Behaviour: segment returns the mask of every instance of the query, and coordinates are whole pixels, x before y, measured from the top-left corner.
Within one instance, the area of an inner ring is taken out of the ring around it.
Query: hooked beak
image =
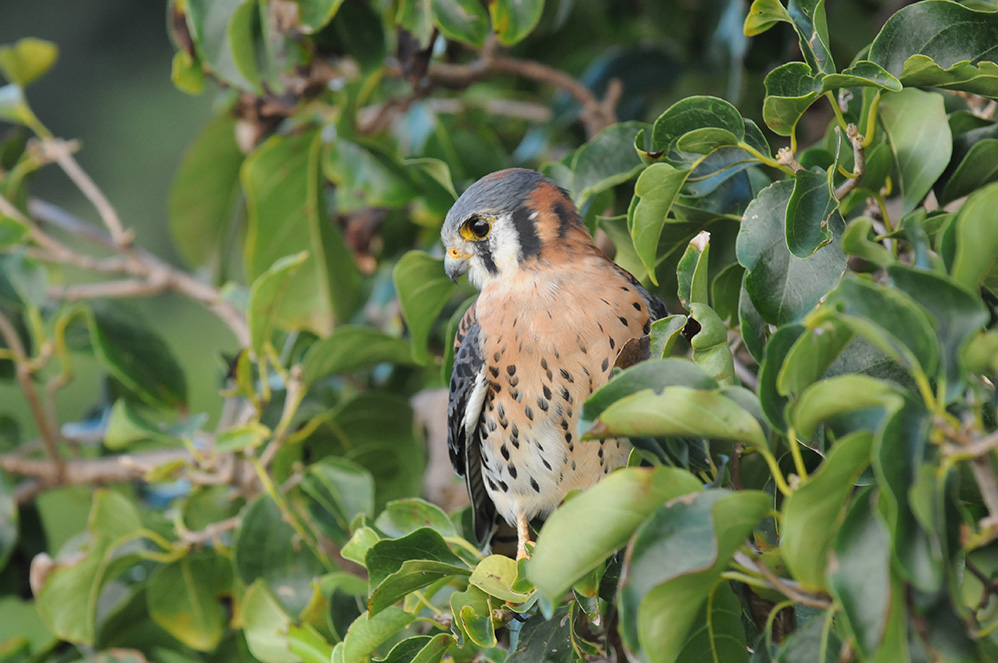
[[[444,261],[445,271],[448,277],[456,284],[458,277],[467,272],[470,266],[468,261],[472,254],[461,253],[456,247],[450,247],[447,251]]]

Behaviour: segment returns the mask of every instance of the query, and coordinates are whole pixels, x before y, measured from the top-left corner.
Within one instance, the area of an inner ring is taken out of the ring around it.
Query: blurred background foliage
[[[998,483],[994,482],[997,255],[993,226],[997,22],[993,3],[871,0],[667,0],[659,2],[543,0],[173,0],[165,4],[44,2],[1,8],[0,171],[0,661],[554,661],[987,660],[997,657]],[[625,371],[585,404],[580,434],[630,436],[636,448],[631,465],[569,502],[548,521],[529,562],[482,554],[470,537],[462,487],[450,474],[442,425],[453,328],[474,294],[443,275],[437,229],[456,195],[481,175],[512,165],[541,169],[570,192],[601,245],[676,312],[651,330],[649,360]]]

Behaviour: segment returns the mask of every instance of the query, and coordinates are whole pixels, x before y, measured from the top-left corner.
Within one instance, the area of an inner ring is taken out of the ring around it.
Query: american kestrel
[[[517,558],[526,557],[530,520],[547,517],[573,488],[587,488],[626,460],[631,446],[623,439],[579,442],[577,428],[582,403],[608,380],[618,354],[629,340],[648,334],[651,322],[668,314],[663,304],[597,247],[567,193],[543,175],[526,169],[508,169],[486,176],[468,188],[449,211],[442,229],[446,272],[452,280],[465,273],[481,293],[458,327],[448,410],[450,459],[457,473],[465,477],[472,504],[475,535],[484,544],[501,516],[517,533]]]

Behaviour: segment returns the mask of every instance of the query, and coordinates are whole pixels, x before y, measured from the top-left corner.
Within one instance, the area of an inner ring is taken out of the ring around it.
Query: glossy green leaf
[[[47,273],[42,264],[19,251],[0,253],[0,305],[19,311],[28,308],[41,306],[45,301],[47,281]]]
[[[187,402],[187,388],[185,374],[164,340],[141,322],[135,312],[112,300],[99,300],[91,303],[88,318],[91,340],[97,358],[103,369],[150,405],[161,407],[179,407]]]
[[[203,65],[197,57],[183,50],[175,52],[171,67],[171,79],[177,89],[188,94],[197,95],[203,91],[205,77]]]
[[[202,265],[216,262],[237,219],[237,207],[239,199],[239,173],[244,157],[235,140],[236,122],[227,116],[211,122],[187,149],[173,178],[168,199],[168,218],[172,239],[190,265]]]
[[[382,540],[374,544],[366,554],[365,563],[369,576],[370,596],[368,602],[369,614],[375,615],[410,593],[443,578],[454,575],[470,575],[470,570],[449,548],[439,533],[429,528],[421,528],[402,538]]]
[[[307,27],[310,31],[317,31],[324,27],[337,13],[345,0],[296,0],[299,7],[299,20],[302,25]]]
[[[222,601],[231,592],[232,574],[231,564],[225,558],[207,551],[189,553],[178,561],[159,567],[150,578],[147,588],[147,601],[150,617],[162,628],[189,647],[201,651],[212,651],[217,647],[227,629],[228,619],[226,608]]]
[[[624,582],[619,590],[620,632],[625,647],[651,663],[671,663],[676,661],[696,617],[735,552],[770,507],[771,498],[764,493],[755,491],[730,492],[725,490],[712,489],[675,500],[659,508],[649,521],[637,532],[629,547]]]
[[[778,67],[769,73],[765,78],[766,95],[763,105],[763,118],[767,126],[780,136],[791,136],[804,113],[822,93],[822,79],[820,75],[815,75],[809,66],[803,62],[789,62]]]
[[[321,171],[322,142],[320,132],[312,131],[290,136],[273,136],[246,157],[241,170],[241,181],[246,197],[248,225],[244,249],[244,259],[248,277],[254,280],[271,268],[278,259],[308,251],[307,258],[291,280],[279,308],[283,327],[290,329],[308,329],[320,335],[329,334],[334,320],[348,319],[358,304],[360,275],[338,225],[329,218],[326,210],[325,179]]]
[[[246,642],[249,652],[262,663],[300,663],[299,658],[291,654],[287,633],[292,623],[265,582],[262,578],[253,582],[246,590],[241,605],[241,615]]]
[[[998,139],[984,139],[974,144],[960,162],[944,186],[940,196],[940,202],[945,204],[971,194],[985,185],[998,179]]]
[[[760,366],[758,376],[758,393],[761,407],[767,420],[772,427],[786,433],[787,427],[784,411],[789,399],[777,389],[777,379],[792,348],[804,332],[803,326],[794,324],[783,326],[774,333],[766,346],[764,358]]]
[[[586,432],[586,438],[599,438],[619,436],[686,437],[703,437],[721,440],[740,441],[757,448],[765,448],[767,444],[765,436],[759,423],[752,415],[730,399],[716,392],[671,385],[658,394],[651,390],[641,391],[618,400],[601,413],[594,426]]]
[[[690,341],[693,352],[693,361],[720,385],[734,385],[738,383],[734,370],[733,357],[728,341],[728,330],[717,314],[704,303],[697,302],[690,305],[690,317],[700,323],[700,330]]]
[[[244,7],[241,19],[235,16],[245,4],[247,8],[252,4],[241,0],[187,0],[185,13],[189,30],[196,50],[201,60],[209,65],[213,73],[222,80],[239,88],[248,89],[259,89],[259,81],[247,78],[236,59],[244,62],[252,57],[253,49],[252,39],[246,39],[250,34],[244,29],[250,26],[244,22],[249,18]],[[235,18],[238,29],[229,31]]]
[[[489,17],[483,5],[475,0],[431,0],[430,4],[434,20],[444,36],[448,38],[481,47],[490,31]]]
[[[395,209],[403,207],[419,194],[416,183],[398,156],[374,141],[359,139],[349,139],[339,136],[325,145],[322,160],[322,171],[336,186],[337,211],[343,213],[375,207],[385,207]]]
[[[538,24],[544,9],[544,0],[489,0],[489,11],[491,16],[493,28],[497,35],[500,42],[506,45],[513,45],[523,40]]]
[[[58,48],[53,42],[30,37],[20,39],[11,46],[0,46],[0,71],[9,82],[20,86],[25,87],[44,74],[53,66],[58,56]]]
[[[822,92],[834,91],[846,87],[873,87],[892,92],[900,91],[903,87],[900,81],[876,63],[868,60],[861,60],[839,73],[828,73],[822,80]]]
[[[994,44],[998,42],[998,16],[993,12],[978,11],[948,0],[926,0],[901,9],[889,18],[870,47],[869,60],[877,63],[896,77],[907,87],[937,87],[954,89],[986,96],[998,96],[998,66],[993,61]]]
[[[750,660],[743,623],[741,606],[731,584],[725,581],[721,581],[715,584],[706,602],[693,620],[693,627],[676,659],[685,663],[746,663]]]
[[[807,482],[791,494],[784,502],[781,546],[782,556],[793,576],[808,591],[822,591],[826,589],[826,573],[830,544],[844,516],[843,509],[854,488],[855,481],[869,464],[873,435],[866,431],[860,431],[837,441],[817,471],[808,478]]]
[[[121,450],[136,442],[147,441],[165,443],[176,446],[180,446],[180,440],[166,434],[143,417],[141,413],[124,399],[119,399],[112,406],[106,428],[103,443],[106,448],[113,450]]]
[[[695,302],[704,304],[708,304],[708,273],[709,251],[709,234],[701,234],[688,245],[677,266],[678,296],[681,304],[688,309],[691,303]]]
[[[252,450],[258,447],[271,437],[272,433],[271,429],[258,423],[252,423],[244,425],[231,427],[219,432],[216,436],[215,445],[215,450],[220,453],[228,453]]]
[[[827,73],[835,72],[836,68],[830,54],[828,34],[824,8],[825,0],[788,0],[787,8],[783,6],[779,0],[754,0],[745,21],[744,31],[747,36],[757,35],[769,29],[779,22],[791,23],[797,33],[801,52],[807,64],[812,70]]]
[[[880,267],[886,268],[897,263],[897,258],[882,245],[872,240],[871,236],[874,232],[871,218],[860,217],[850,221],[842,237],[842,248],[848,254],[862,258]]]
[[[288,629],[288,648],[291,653],[300,659],[302,663],[329,663],[332,653],[332,648],[321,634],[311,624],[299,625],[291,624]]]
[[[336,533],[345,541],[348,537],[351,523],[359,513],[373,518],[375,502],[375,488],[373,479],[369,472],[357,464],[347,459],[332,456],[323,459],[309,466],[301,484],[302,489],[314,502],[314,509],[321,509],[323,514],[335,520]]]
[[[292,286],[293,279],[308,259],[308,254],[303,252],[298,254],[279,259],[253,282],[250,290],[247,316],[251,339],[251,347],[258,357],[265,356],[267,348],[271,344],[275,332],[288,326],[290,321],[284,314],[285,309],[284,304]]]
[[[451,612],[461,634],[480,647],[488,648],[497,646],[497,639],[492,618],[492,603],[489,595],[474,585],[470,585],[466,590],[458,591],[451,594],[450,601]],[[459,646],[464,646],[463,642],[458,642]]]
[[[365,562],[367,553],[374,544],[381,540],[379,533],[371,527],[359,527],[353,533],[351,537],[339,552],[342,557],[359,565],[363,566]]]
[[[242,582],[248,585],[258,579],[263,579],[274,592],[274,596],[290,617],[298,617],[311,598],[313,579],[327,570],[312,549],[286,520],[281,510],[273,500],[265,495],[259,497],[246,508],[236,535],[233,550],[235,567]]]
[[[418,498],[410,498],[390,502],[375,520],[375,526],[388,537],[397,538],[405,536],[421,528],[430,528],[436,531],[444,537],[455,537],[457,533],[453,523],[443,511],[437,506]]]
[[[384,659],[375,659],[380,663],[439,663],[448,650],[455,643],[455,638],[447,633],[439,633],[432,636],[417,636],[405,639],[394,647]]]
[[[956,248],[950,271],[952,279],[973,293],[980,285],[995,269],[998,258],[998,234],[994,230],[994,218],[993,211],[998,203],[998,183],[993,183],[974,193],[962,206],[953,223],[956,236]]]
[[[666,155],[676,148],[680,138],[693,131],[706,128],[723,129],[740,141],[745,138],[745,125],[740,112],[727,101],[715,97],[703,96],[694,96],[683,99],[667,109],[656,121],[652,133],[653,144],[657,149],[664,150]]]
[[[399,260],[393,272],[393,278],[403,315],[407,323],[412,341],[412,349],[413,359],[423,365],[431,360],[427,345],[432,326],[456,288],[446,275],[442,260],[438,260],[421,251],[410,251]]]
[[[505,663],[576,663],[580,659],[573,646],[573,622],[569,608],[561,607],[549,619],[545,619],[544,615],[538,614],[528,621],[521,629],[517,647],[507,657]]]
[[[681,495],[700,490],[703,485],[694,476],[681,469],[666,467],[649,468],[629,468],[613,472],[593,487],[567,502],[552,514],[541,531],[528,567],[528,576],[548,600],[556,601],[568,591],[572,584],[624,545],[636,529],[662,504]],[[582,520],[593,525],[584,529],[577,527]]]
[[[533,592],[519,592],[519,571],[517,562],[507,556],[495,554],[483,559],[472,572],[468,582],[489,595],[512,604],[521,604],[532,598]]]
[[[399,365],[412,364],[412,346],[407,340],[389,335],[370,327],[343,325],[336,328],[331,335],[315,343],[308,351],[303,360],[303,380],[308,385],[312,385],[323,378],[386,362]]]
[[[688,321],[687,317],[682,315],[671,315],[652,323],[650,334],[650,354],[652,359],[667,358],[671,355],[672,347]]]
[[[623,122],[607,127],[577,150],[571,164],[573,197],[578,205],[582,207],[597,194],[631,179],[644,168],[644,164],[635,151],[630,148],[638,131],[645,129],[649,125],[639,122]]]
[[[902,197],[902,214],[906,215],[915,209],[944,171],[950,160],[952,149],[952,137],[947,120],[942,96],[936,93],[912,89],[906,89],[885,95],[880,107],[880,117],[888,136],[899,172]]]
[[[677,199],[681,189],[689,174],[689,170],[679,170],[666,163],[656,163],[645,169],[638,178],[635,188],[635,200],[629,222],[631,235],[636,252],[653,283],[658,284],[654,269],[657,263],[659,239],[671,208]]]
[[[736,245],[738,260],[747,270],[744,285],[756,310],[766,322],[779,325],[800,320],[839,279],[846,266],[846,257],[843,253],[838,239],[843,231],[843,223],[839,215],[833,214],[829,222],[833,242],[822,247],[806,259],[799,258],[788,251],[784,227],[772,219],[786,219],[788,205],[796,183],[785,180],[765,188],[746,209]]]
[[[831,223],[833,214],[837,214],[838,204],[829,177],[826,173],[801,170],[795,174],[795,185],[787,205],[786,216],[786,241],[788,247],[795,257],[805,259],[814,254],[818,249],[832,241]]]

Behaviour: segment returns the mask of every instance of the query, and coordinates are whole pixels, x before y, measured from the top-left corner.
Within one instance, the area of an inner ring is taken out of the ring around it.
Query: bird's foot
[[[527,546],[529,545],[531,549],[536,545],[535,542],[528,540],[519,543],[517,553],[516,560],[518,561],[522,559],[530,559],[530,554],[528,553]]]

